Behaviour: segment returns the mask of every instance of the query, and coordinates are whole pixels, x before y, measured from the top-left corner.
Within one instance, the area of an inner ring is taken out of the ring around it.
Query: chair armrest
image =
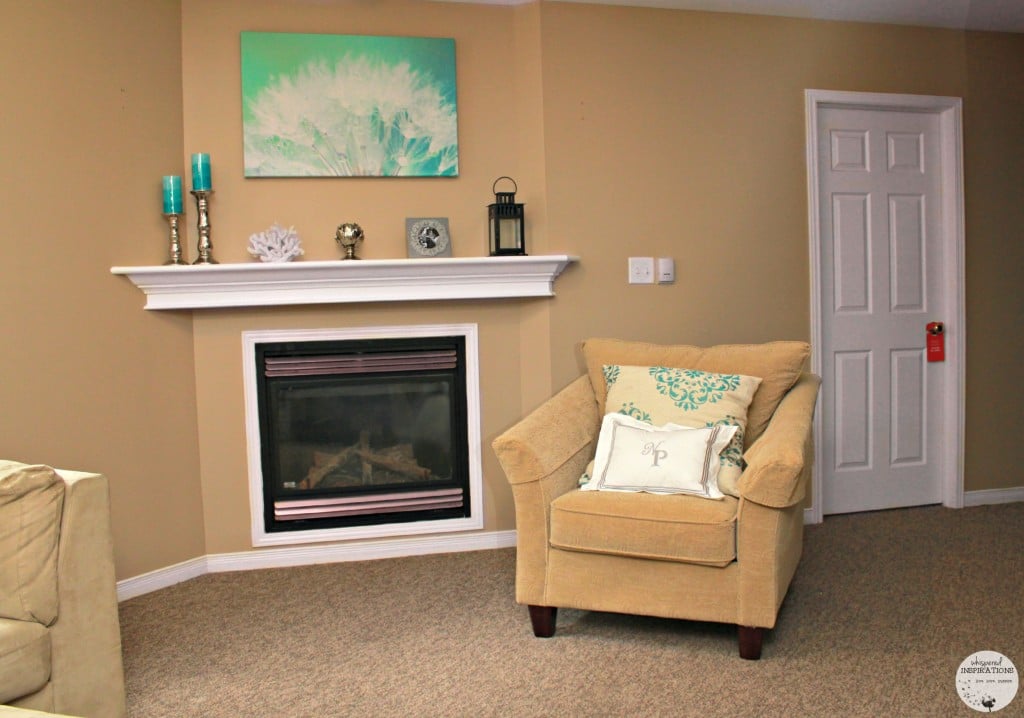
[[[738,491],[744,499],[772,508],[783,508],[795,505],[804,499],[813,458],[812,421],[818,392],[821,381],[816,375],[804,373],[779,404],[764,433],[749,447],[743,456],[748,465],[739,480]]]
[[[52,664],[51,679],[55,711],[60,713],[115,718],[125,715],[125,694],[107,478],[101,474],[57,470],[65,484],[65,499],[61,522],[58,562],[59,615],[51,628]]]
[[[516,512],[517,546],[516,599],[521,604],[546,605],[546,565],[550,528],[550,505],[552,500],[576,487],[580,477],[594,453],[600,422],[596,400],[588,377],[584,375],[574,381],[492,442],[492,446],[512,488]]]
[[[510,484],[515,485],[550,479],[568,472],[575,475],[569,488],[573,487],[592,456],[600,424],[596,400],[588,376],[581,376],[494,440],[492,445]]]

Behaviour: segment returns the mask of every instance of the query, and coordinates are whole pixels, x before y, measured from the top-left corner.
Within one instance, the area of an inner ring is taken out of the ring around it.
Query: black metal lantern
[[[490,241],[490,256],[519,255],[526,255],[525,246],[525,225],[524,204],[515,202],[515,193],[518,189],[514,179],[503,175],[493,182],[492,191],[495,195],[495,203],[488,205]],[[502,180],[509,180],[513,185],[513,192],[496,192],[496,186]]]

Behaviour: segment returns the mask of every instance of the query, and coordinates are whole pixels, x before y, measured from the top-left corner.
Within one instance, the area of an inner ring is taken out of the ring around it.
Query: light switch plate
[[[655,283],[654,272],[655,263],[653,257],[630,257],[628,261],[628,282],[631,284],[651,284]]]

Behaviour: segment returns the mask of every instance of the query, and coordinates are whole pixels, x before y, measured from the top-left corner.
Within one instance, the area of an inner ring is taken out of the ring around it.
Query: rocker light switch
[[[628,270],[629,268],[628,280],[629,284],[654,284],[654,257],[630,257],[628,261]]]

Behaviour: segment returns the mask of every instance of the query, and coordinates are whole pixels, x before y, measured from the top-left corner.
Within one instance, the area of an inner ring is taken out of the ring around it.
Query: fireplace
[[[474,529],[483,527],[480,514],[479,419],[475,325],[426,326],[290,332],[247,332],[242,336],[245,352],[253,545],[275,544]]]

